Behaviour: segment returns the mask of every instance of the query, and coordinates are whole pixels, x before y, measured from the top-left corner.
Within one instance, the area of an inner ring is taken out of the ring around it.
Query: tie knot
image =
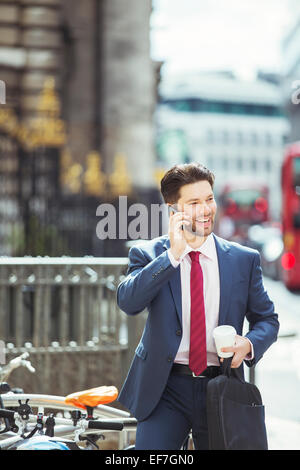
[[[199,262],[199,258],[200,252],[198,251],[192,251],[189,253],[190,259],[191,257],[192,262]]]

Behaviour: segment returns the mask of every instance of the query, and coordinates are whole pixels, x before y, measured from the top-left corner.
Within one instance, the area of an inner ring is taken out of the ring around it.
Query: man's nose
[[[196,217],[201,216],[206,215],[204,216],[210,215],[211,211],[211,210],[208,204],[204,203],[204,204],[198,207],[196,213]]]

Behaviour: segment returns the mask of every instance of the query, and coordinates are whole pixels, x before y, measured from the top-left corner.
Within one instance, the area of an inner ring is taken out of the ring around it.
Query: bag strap
[[[229,378],[230,376],[234,376],[236,378],[240,381],[244,383],[245,383],[245,381],[242,376],[239,368],[231,368],[232,357],[228,357],[230,358],[224,358],[223,362],[220,362],[220,364],[221,374],[226,376]]]
[[[220,364],[221,374],[223,375],[227,375],[225,376],[230,377],[231,373],[231,367],[232,357],[228,357],[230,358],[224,358],[222,362],[220,360]]]

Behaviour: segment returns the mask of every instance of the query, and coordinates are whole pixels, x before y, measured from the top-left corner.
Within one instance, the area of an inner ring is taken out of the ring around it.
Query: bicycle
[[[115,400],[119,391],[113,386],[104,386],[78,392],[62,397],[50,395],[26,394],[18,392],[14,393],[6,382],[1,382],[0,387],[0,416],[4,421],[5,426],[0,431],[0,449],[41,450],[59,449],[64,450],[78,450],[83,448],[79,444],[83,442],[86,450],[99,449],[97,442],[100,438],[104,439],[104,435],[98,433],[114,431],[128,433],[136,428],[136,418],[131,418],[129,413],[106,406]],[[34,369],[29,361],[25,361],[29,353],[24,353],[0,370],[0,377],[7,379],[12,370],[22,365],[34,373]],[[44,414],[44,408],[71,411],[71,419],[58,417],[52,413],[48,416]],[[132,446],[127,446],[124,438],[122,449],[130,449]],[[32,407],[38,407],[38,414],[33,414]]]
[[[72,413],[72,419],[54,417],[53,412],[47,417],[40,412],[36,415],[30,413],[31,409],[27,402],[26,404],[21,404],[17,411],[4,409],[0,409],[0,417],[6,419],[9,423],[9,430],[16,434],[14,436],[10,436],[0,442],[0,449],[18,450],[49,450],[53,449],[68,450],[78,450],[82,448],[78,445],[81,441],[86,441],[85,450],[96,449],[100,450],[96,442],[102,435],[98,436],[98,432],[102,432],[106,430],[117,431],[121,431],[124,427],[124,423],[119,420],[102,420],[88,419],[77,410]],[[74,439],[68,439],[65,435],[69,433],[75,434]],[[29,423],[35,424],[30,430]],[[55,433],[55,426],[59,424],[58,428]],[[61,438],[56,434],[64,434]]]
[[[116,387],[99,387],[71,394],[65,397],[50,395],[26,394],[20,389],[11,390],[7,383],[0,383],[0,418],[6,419],[6,428],[0,431],[0,449],[16,449],[25,450],[23,448],[43,450],[57,449],[64,450],[78,450],[83,448],[78,445],[82,441],[86,450],[100,449],[96,441],[104,437],[103,432],[116,431],[123,431],[124,437],[119,447],[124,450],[134,450],[135,446],[129,443],[128,434],[136,429],[137,420],[128,413],[105,405],[111,403],[119,395]],[[29,355],[27,352],[14,359],[0,371],[0,382],[3,378],[7,379],[10,373],[17,367],[24,366],[34,374],[35,370],[27,359]],[[59,410],[72,413],[70,418],[55,417],[52,413],[48,416],[44,414],[44,407],[48,409]],[[180,449],[187,450],[192,439],[190,432]],[[38,407],[37,415],[32,414],[32,407]],[[84,409],[86,415],[80,410],[78,408]],[[95,416],[101,420],[94,420]]]

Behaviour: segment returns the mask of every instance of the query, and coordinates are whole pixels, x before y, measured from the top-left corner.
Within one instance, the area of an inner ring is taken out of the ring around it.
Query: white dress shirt
[[[195,250],[187,245],[183,253],[177,262],[169,249],[168,254],[171,264],[176,267],[180,264],[182,303],[182,339],[176,356],[174,362],[189,365],[190,326],[190,274],[192,262],[188,253],[191,251],[200,251],[199,260],[203,273],[204,304],[205,308],[206,330],[207,354],[207,366],[214,365],[219,366],[219,361],[213,337],[212,335],[214,328],[218,326],[219,317],[220,285],[219,268],[215,242],[212,234],[210,234],[202,245]],[[250,341],[252,351],[250,356],[246,356],[248,360],[254,357],[252,345]]]

